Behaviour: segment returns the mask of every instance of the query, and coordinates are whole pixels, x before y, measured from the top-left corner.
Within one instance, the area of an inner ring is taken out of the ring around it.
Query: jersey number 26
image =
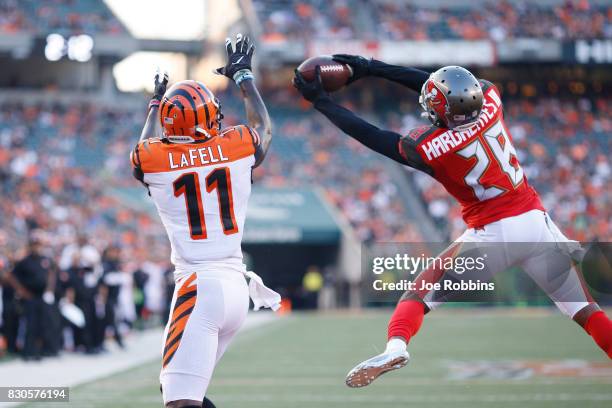
[[[516,157],[517,153],[509,138],[508,134],[500,121],[497,121],[493,126],[484,133],[484,139],[492,152],[495,160],[498,162],[502,170],[508,177],[514,189],[523,181],[524,175],[521,165],[513,165],[512,160],[512,156]],[[481,179],[485,173],[489,169],[490,159],[481,141],[477,139],[461,150],[456,153],[465,158],[476,157],[477,161],[473,168],[469,171],[465,178],[466,184],[472,188],[478,200],[483,201],[497,196],[507,191],[494,186],[486,187],[481,183]]]

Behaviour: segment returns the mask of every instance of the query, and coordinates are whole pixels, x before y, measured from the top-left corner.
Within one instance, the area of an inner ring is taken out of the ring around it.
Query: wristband
[[[239,86],[241,82],[248,79],[253,80],[254,76],[252,72],[248,69],[244,69],[237,72],[233,75],[233,79],[235,83]]]
[[[154,98],[155,99],[151,99],[150,103],[149,101],[148,110],[149,110],[154,107],[159,107],[160,103],[160,101]]]

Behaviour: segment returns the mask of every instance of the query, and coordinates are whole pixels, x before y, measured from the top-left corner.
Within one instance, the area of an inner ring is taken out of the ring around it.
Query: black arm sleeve
[[[335,103],[328,97],[324,97],[319,99],[314,103],[314,107],[331,121],[337,127],[350,136],[369,148],[397,162],[429,173],[429,169],[417,153],[413,154],[400,153],[399,143],[402,136],[394,132],[380,129],[355,115],[353,112]]]
[[[418,69],[387,64],[377,60],[372,59],[370,65],[370,71],[371,75],[379,77],[398,83],[411,89],[417,92],[420,92],[423,85],[429,77],[429,73]]]

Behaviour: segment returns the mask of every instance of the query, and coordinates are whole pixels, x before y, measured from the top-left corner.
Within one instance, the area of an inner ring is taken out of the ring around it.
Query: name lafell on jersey
[[[168,152],[169,168],[171,169],[175,169],[198,166],[202,166],[215,163],[229,161],[229,158],[225,156],[221,145],[217,144],[216,146],[209,146],[198,148],[194,148],[190,149],[186,152]],[[212,147],[216,147],[216,153],[214,148]]]
[[[482,130],[486,128],[498,115],[499,110],[501,106],[501,101],[499,96],[493,87],[487,93],[479,119],[473,126],[463,131],[449,130],[420,146],[429,161],[451,151],[455,147],[459,146],[476,135]]]

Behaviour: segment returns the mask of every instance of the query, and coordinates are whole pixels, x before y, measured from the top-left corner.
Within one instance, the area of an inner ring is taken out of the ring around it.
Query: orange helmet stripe
[[[208,98],[208,101],[206,99],[202,93],[195,87],[189,84],[185,85],[189,88],[193,89],[193,90],[200,98],[204,107],[206,119],[207,126],[210,122],[210,113],[206,102],[212,101],[212,98]],[[197,116],[197,112],[196,110],[196,114]]]

